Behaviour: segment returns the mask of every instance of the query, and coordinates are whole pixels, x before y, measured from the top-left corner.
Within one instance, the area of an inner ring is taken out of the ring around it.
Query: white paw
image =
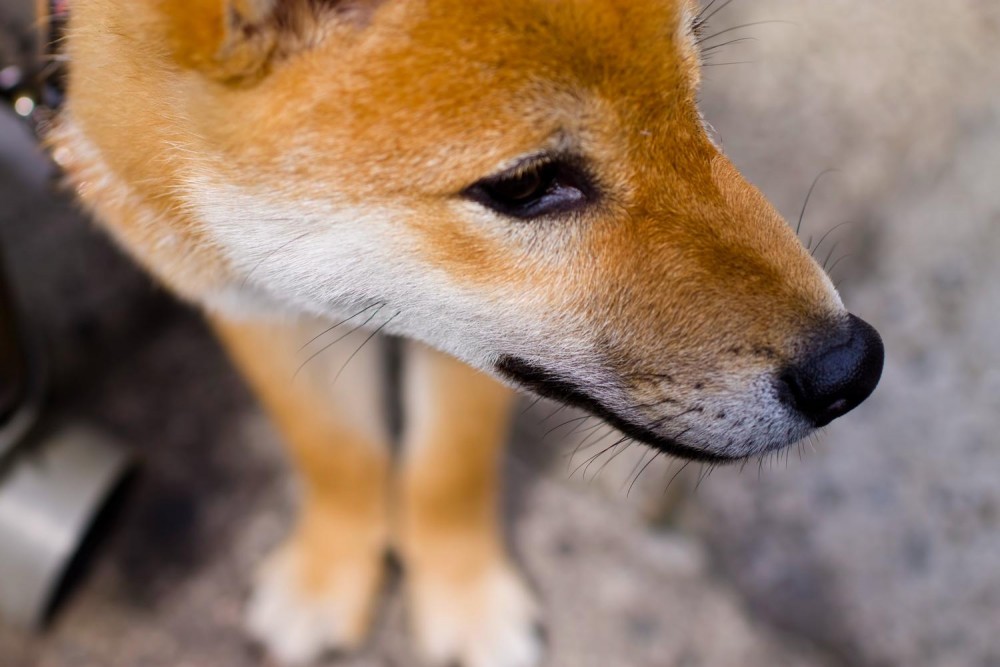
[[[435,665],[457,663],[464,667],[534,667],[541,662],[544,647],[538,628],[538,609],[533,596],[517,574],[510,567],[497,567],[484,575],[461,582],[445,577],[429,576],[425,573],[412,573],[416,580],[410,582],[410,609],[418,647],[426,660]]]
[[[264,646],[273,658],[284,665],[303,665],[314,661],[329,652],[355,649],[363,642],[377,588],[378,575],[365,571],[343,572],[341,576],[316,577],[304,569],[294,549],[284,549],[269,561],[259,573],[247,610],[246,624],[250,635]]]

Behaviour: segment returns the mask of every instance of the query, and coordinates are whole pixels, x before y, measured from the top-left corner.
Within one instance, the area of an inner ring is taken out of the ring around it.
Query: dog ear
[[[182,66],[198,70],[215,79],[228,82],[241,82],[258,78],[264,74],[275,56],[289,53],[310,43],[310,34],[319,32],[321,22],[329,20],[346,20],[365,23],[381,0],[157,0],[160,15],[166,20],[169,45],[177,62]]]
[[[234,80],[243,79],[260,71],[270,59],[276,45],[276,33],[272,23],[276,7],[281,0],[158,0],[158,11],[165,22],[168,42],[175,59],[181,66],[202,71],[219,80]]]

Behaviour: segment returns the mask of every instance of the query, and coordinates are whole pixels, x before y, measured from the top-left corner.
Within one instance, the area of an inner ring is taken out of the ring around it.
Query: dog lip
[[[498,374],[512,382],[541,396],[581,408],[604,421],[626,435],[663,452],[679,458],[710,463],[737,462],[740,458],[697,449],[657,434],[642,426],[634,424],[603,405],[599,400],[593,397],[575,383],[541,367],[518,357],[503,355],[496,361],[494,366]]]

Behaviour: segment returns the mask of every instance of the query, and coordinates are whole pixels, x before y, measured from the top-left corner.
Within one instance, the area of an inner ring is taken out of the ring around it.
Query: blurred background
[[[553,667],[770,667],[774,665],[1000,667],[1000,261],[1000,4],[993,0],[736,0],[712,18],[707,35],[745,25],[709,40],[708,46],[752,36],[711,52],[702,108],[735,163],[794,223],[816,176],[824,171],[803,218],[803,241],[830,233],[819,256],[839,260],[832,274],[849,308],[879,328],[888,350],[883,382],[870,400],[796,452],[743,469],[695,470],[656,461],[632,484],[645,459],[635,450],[588,461],[598,450],[557,426],[573,416],[538,403],[519,416],[508,474],[512,541],[545,600]],[[241,608],[255,563],[283,534],[295,494],[275,434],[195,313],[176,303],[121,257],[53,184],[54,172],[18,119],[0,108],[0,247],[30,327],[48,339],[53,376],[47,421],[87,419],[133,450],[142,467],[96,551],[44,634],[28,635],[0,625],[0,664],[5,667],[216,666],[264,664],[241,632]],[[371,647],[363,655],[330,663],[348,666],[411,665],[397,595],[392,594]]]

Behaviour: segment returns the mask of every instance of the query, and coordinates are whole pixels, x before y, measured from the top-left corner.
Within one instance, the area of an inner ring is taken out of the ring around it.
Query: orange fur
[[[405,558],[418,567],[432,567],[459,577],[466,566],[480,568],[483,562],[502,556],[502,546],[498,541],[499,481],[496,474],[505,442],[512,392],[492,379],[448,357],[423,346],[411,347],[407,379],[413,422],[408,426],[406,447],[401,470],[399,537]],[[455,541],[461,542],[462,548],[455,548]]]
[[[303,507],[294,531],[272,564],[272,569],[288,562],[294,563],[290,584],[307,602],[335,594],[341,601],[340,616],[330,621],[338,623],[338,647],[355,648],[362,643],[374,613],[376,597],[382,583],[384,554],[390,542],[389,469],[387,442],[375,441],[352,425],[352,418],[323,398],[322,383],[327,380],[296,377],[296,370],[300,364],[294,353],[300,343],[302,331],[288,325],[235,323],[216,318],[212,321],[217,333],[281,429],[296,467],[302,472]]]
[[[364,634],[381,577],[380,555],[390,539],[390,512],[409,572],[416,631],[426,656],[464,661],[468,667],[506,667],[536,663],[531,597],[509,565],[497,525],[498,465],[511,392],[480,372],[502,373],[501,358],[526,358],[575,391],[605,391],[597,407],[651,425],[693,451],[728,457],[763,451],[799,432],[782,422],[759,443],[726,434],[769,415],[755,400],[771,373],[797,356],[817,326],[844,314],[836,291],[778,214],[710,141],[696,105],[700,63],[688,21],[697,7],[687,0],[284,0],[90,0],[75,4],[66,49],[72,63],[67,109],[49,141],[83,200],[131,253],[179,294],[212,310],[216,329],[283,432],[306,485],[301,520],[271,573],[258,621],[265,626],[283,604],[295,604],[300,642],[258,627],[271,648],[288,659],[304,659],[331,645],[356,645]],[[383,439],[358,432],[356,413],[333,405],[329,381],[293,382],[305,333],[299,318],[338,319],[347,309],[349,326],[377,327],[412,338],[407,448],[398,479],[391,481]],[[525,155],[579,157],[601,194],[585,208],[555,219],[512,221],[469,200],[466,190]],[[343,626],[325,635],[316,628],[330,616]],[[734,404],[750,417],[726,416]],[[473,370],[423,343],[480,368]]]

